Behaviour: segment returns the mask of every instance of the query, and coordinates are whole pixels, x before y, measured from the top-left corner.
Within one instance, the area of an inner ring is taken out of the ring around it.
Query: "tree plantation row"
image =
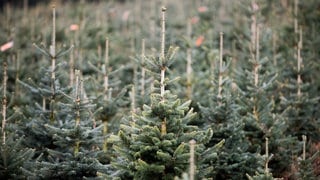
[[[264,180],[268,179],[317,180],[320,175],[320,135],[319,92],[320,88],[319,69],[320,40],[318,36],[320,4],[317,0],[302,1],[296,0],[264,0],[236,1],[229,0],[145,1],[141,0],[125,1],[68,1],[40,2],[31,7],[27,0],[22,3],[7,2],[1,9],[0,23],[1,97],[1,138],[0,179],[181,179],[185,180],[204,179]]]

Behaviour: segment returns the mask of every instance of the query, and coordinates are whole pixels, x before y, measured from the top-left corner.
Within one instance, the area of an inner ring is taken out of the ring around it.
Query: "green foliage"
[[[29,148],[25,148],[22,144],[23,138],[25,137],[18,137],[13,133],[9,133],[6,138],[6,142],[2,141],[4,137],[1,137],[1,144],[0,173],[0,177],[7,179],[24,179],[28,176],[26,176],[21,172],[23,172],[23,168],[29,168],[28,165],[34,155],[34,150]]]
[[[279,178],[318,179],[317,162],[319,149],[307,149],[307,160],[297,158],[301,152],[299,137],[305,134],[310,140],[310,144],[316,144],[320,138],[319,90],[320,86],[318,62],[320,39],[317,35],[319,27],[319,0],[301,1],[274,0],[236,1],[187,1],[182,3],[177,0],[163,2],[137,0],[132,1],[63,2],[57,1],[55,35],[53,39],[51,8],[46,2],[23,8],[10,2],[2,7],[0,19],[0,43],[14,42],[14,46],[6,50],[1,49],[0,60],[8,63],[8,80],[6,89],[0,87],[1,94],[7,93],[7,104],[2,95],[2,123],[7,122],[1,138],[6,133],[6,143],[1,145],[1,168],[0,175],[2,179],[165,179],[189,179],[190,139],[196,140],[195,155],[195,179],[274,179]],[[157,51],[161,32],[160,8],[164,4],[167,8],[165,47],[174,44],[163,52]],[[219,32],[223,32],[224,41],[220,66]],[[76,69],[80,70],[77,84],[73,76]],[[107,37],[110,41],[109,52],[105,52]],[[267,158],[265,138],[269,140]],[[145,50],[139,43],[145,38]],[[0,66],[1,73],[5,68]],[[55,45],[53,53],[53,40]]]
[[[273,180],[274,178],[273,179],[272,174],[268,173],[262,174],[257,173],[257,174],[253,176],[247,175],[247,178],[250,180]]]
[[[299,169],[297,173],[297,177],[300,179],[304,180],[311,179],[309,180],[314,180],[318,178],[318,176],[316,175],[312,166],[313,162],[318,158],[319,158],[319,151],[318,151],[315,153],[310,157],[306,159],[299,159]]]
[[[212,135],[212,130],[202,131],[196,126],[189,124],[196,115],[190,107],[191,100],[184,103],[174,95],[167,89],[163,95],[156,91],[149,96],[151,100],[150,105],[144,105],[141,113],[134,113],[132,119],[126,119],[124,125],[120,126],[120,130],[117,136],[111,136],[110,141],[114,144],[115,154],[116,159],[113,159],[112,164],[118,172],[116,174],[123,178],[146,179],[152,178],[163,179],[172,179],[176,176],[187,170],[189,154],[188,149],[188,142],[193,138],[197,143],[197,154],[201,162],[211,163],[217,159],[217,156],[212,156],[218,148],[210,149],[205,149],[203,145],[208,143]],[[170,48],[167,55],[164,59],[158,58],[153,58],[147,59],[149,66],[148,70],[154,74],[158,74],[162,71],[170,66],[175,50]],[[202,164],[198,174],[203,177],[207,176],[209,165]],[[171,82],[166,80],[165,85]],[[163,85],[156,82],[155,84]]]

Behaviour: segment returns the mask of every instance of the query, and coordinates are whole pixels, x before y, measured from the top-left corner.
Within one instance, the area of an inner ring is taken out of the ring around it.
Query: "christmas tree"
[[[166,55],[164,43],[165,35],[165,14],[166,8],[162,8],[162,39],[161,52],[159,57],[146,57],[147,68],[151,73],[155,75],[155,87],[159,87],[154,90],[150,97],[151,101],[150,105],[144,105],[140,113],[135,113],[132,118],[126,118],[120,126],[120,130],[118,134],[110,137],[110,141],[114,143],[113,147],[115,150],[115,157],[112,162],[116,172],[112,175],[121,178],[148,179],[152,178],[161,179],[171,179],[181,174],[188,169],[188,162],[189,156],[188,147],[188,143],[192,138],[197,142],[196,153],[200,162],[206,162],[207,165],[203,163],[197,170],[199,177],[204,177],[213,170],[213,167],[208,165],[210,161],[215,161],[217,158],[217,149],[222,146],[223,141],[211,148],[205,149],[204,144],[208,143],[212,135],[212,129],[207,129],[206,131],[200,130],[197,126],[189,125],[196,115],[190,107],[190,101],[183,103],[165,87],[171,82],[164,77],[174,58],[174,54],[177,48],[169,48]]]
[[[223,33],[220,33],[220,50],[215,52],[212,60],[215,67],[212,74],[213,78],[212,83],[212,87],[210,93],[210,100],[208,106],[200,105],[201,115],[206,123],[206,128],[213,128],[213,136],[210,142],[211,145],[217,143],[222,139],[225,139],[225,145],[221,150],[215,169],[216,173],[211,175],[216,179],[244,179],[247,174],[254,174],[258,167],[262,165],[262,158],[257,151],[250,151],[251,143],[247,138],[247,134],[245,130],[245,123],[240,115],[241,106],[237,103],[237,99],[242,96],[243,91],[229,78],[227,70],[230,64],[223,61]]]
[[[221,179],[319,179],[320,146],[319,125],[319,57],[319,0],[300,1],[296,0],[266,1],[260,0],[240,1],[226,0],[178,1],[146,1],[141,0],[127,1],[54,1],[57,7],[52,14],[57,20],[48,15],[52,10],[47,1],[36,1],[26,0],[19,2],[5,0],[0,2],[0,69],[2,74],[0,90],[1,104],[1,136],[0,179]],[[169,8],[158,18],[157,9],[161,5]]]
[[[23,167],[30,163],[32,158],[34,155],[34,149],[24,147],[22,143],[24,139],[24,136],[19,137],[15,130],[17,128],[14,123],[18,122],[21,117],[17,111],[12,111],[13,108],[8,100],[12,98],[12,95],[8,96],[7,88],[8,74],[7,76],[8,67],[7,62],[8,61],[4,60],[3,67],[3,83],[1,91],[2,91],[2,111],[1,115],[2,119],[1,124],[1,147],[0,152],[1,156],[0,161],[0,177],[8,179],[23,179],[27,177],[22,174]]]
[[[96,177],[98,170],[102,172],[105,168],[96,158],[103,141],[102,130],[102,126],[96,124],[94,116],[96,112],[92,110],[94,106],[86,96],[83,86],[83,82],[80,71],[76,69],[75,76],[75,81],[72,87],[63,88],[63,83],[69,83],[66,81],[61,81],[63,79],[58,68],[63,62],[56,67],[56,60],[69,51],[63,51],[56,53],[55,14],[55,7],[53,7],[53,24],[52,43],[50,47],[50,52],[35,45],[39,50],[51,60],[51,67],[43,71],[44,75],[40,82],[40,86],[35,83],[29,84],[22,82],[21,83],[37,95],[41,95],[43,99],[43,106],[30,106],[27,110],[38,112],[38,115],[35,114],[25,127],[20,129],[28,132],[25,143],[27,147],[36,147],[36,158],[34,163],[29,163],[29,167],[24,170],[28,177],[37,178],[65,178],[63,179],[90,177]],[[47,103],[46,99],[49,99],[49,103]]]
[[[288,124],[284,122],[286,120],[285,116],[277,111],[274,100],[275,92],[273,91],[277,85],[276,81],[278,77],[277,69],[267,55],[261,59],[262,55],[267,54],[262,47],[265,46],[267,40],[264,36],[265,34],[260,30],[263,30],[259,24],[259,20],[264,17],[260,8],[260,4],[251,1],[251,10],[250,8],[251,17],[250,26],[251,24],[250,40],[242,40],[244,44],[242,48],[249,53],[247,56],[240,60],[244,62],[241,69],[237,70],[236,83],[243,93],[237,98],[237,103],[240,108],[239,112],[243,119],[246,137],[250,142],[249,152],[257,152],[261,154],[267,154],[264,147],[264,139],[269,138],[269,152],[267,157],[269,166],[262,166],[261,169],[266,167],[270,168],[269,172],[272,172],[273,176],[278,177],[282,176],[280,172],[286,171],[289,169],[288,162],[292,164],[292,159],[291,155],[297,153],[297,140],[292,134],[285,134],[282,132],[289,128]]]

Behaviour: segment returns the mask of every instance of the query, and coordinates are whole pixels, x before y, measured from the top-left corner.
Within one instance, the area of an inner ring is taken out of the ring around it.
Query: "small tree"
[[[174,58],[173,58],[177,48],[170,48],[167,54],[164,53],[165,13],[166,8],[162,8],[162,39],[161,52],[159,57],[150,57],[146,58],[147,66],[148,71],[154,75],[156,89],[150,96],[151,101],[149,105],[144,105],[141,113],[134,113],[132,117],[125,118],[120,126],[120,130],[118,134],[110,137],[110,141],[114,143],[113,147],[115,150],[115,157],[112,162],[115,172],[112,176],[126,179],[130,178],[139,179],[172,179],[176,176],[180,175],[188,169],[189,152],[188,151],[189,147],[188,143],[192,138],[197,142],[196,153],[199,164],[199,169],[197,169],[199,177],[203,177],[213,170],[211,166],[202,162],[211,162],[217,159],[217,149],[222,146],[223,142],[213,148],[205,149],[204,144],[208,143],[212,135],[212,130],[201,131],[197,126],[190,125],[196,115],[190,107],[190,101],[183,103],[165,87],[172,82],[165,78],[165,73],[172,63]]]

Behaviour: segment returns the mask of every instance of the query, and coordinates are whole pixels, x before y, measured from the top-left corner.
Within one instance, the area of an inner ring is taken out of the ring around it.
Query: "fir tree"
[[[269,141],[269,153],[274,155],[269,164],[270,172],[276,177],[281,176],[281,172],[288,170],[288,162],[292,162],[292,154],[296,153],[296,138],[282,132],[289,128],[284,115],[277,112],[274,105],[273,90],[276,86],[276,80],[278,76],[277,71],[267,56],[262,58],[261,57],[261,48],[264,43],[263,39],[261,37],[261,28],[258,23],[261,12],[257,3],[253,2],[251,4],[252,9],[251,20],[251,42],[246,44],[251,56],[247,57],[248,61],[247,66],[242,66],[243,70],[237,72],[240,78],[236,82],[240,88],[244,93],[237,98],[237,103],[241,108],[239,112],[242,117],[245,124],[244,128],[247,138],[250,142],[249,152],[259,152],[264,154],[264,145],[263,140],[268,137]]]
[[[320,39],[317,35],[320,25],[319,21],[320,1],[257,0],[245,1],[219,0],[191,1],[182,3],[178,0],[166,1],[97,1],[67,1],[56,1],[63,6],[55,14],[64,21],[51,25],[46,1],[27,7],[28,0],[24,1],[23,12],[19,3],[1,1],[0,20],[0,61],[8,63],[8,78],[3,77],[1,89],[1,140],[0,179],[133,179],[146,178],[150,174],[159,178],[194,179],[208,178],[221,179],[277,179],[319,179],[319,106],[319,46]],[[166,40],[158,56],[155,50],[159,40],[155,34],[165,29],[156,27],[157,19],[156,6],[165,3],[175,13],[168,18],[170,36],[161,36]],[[147,36],[147,51],[138,52],[136,40]],[[225,51],[215,50],[219,43],[216,33],[224,31]],[[176,53],[170,53],[174,48],[165,53],[167,44],[177,44],[180,50]],[[110,57],[102,50],[107,47],[106,35],[110,41]],[[64,49],[69,42],[75,45],[72,52]],[[129,59],[136,54],[137,65]],[[170,54],[175,54],[174,61],[169,60]],[[64,58],[70,53],[70,63]],[[188,37],[182,37],[186,28]],[[191,139],[196,140],[194,144],[188,144]],[[0,66],[3,73],[6,66]],[[223,57],[220,67],[221,53]]]
[[[38,160],[35,164],[36,170],[29,176],[33,177],[48,178],[52,179],[61,178],[66,179],[75,178],[77,179],[85,177],[96,177],[98,171],[104,171],[105,167],[96,159],[98,151],[97,148],[101,147],[102,141],[102,126],[94,127],[90,110],[93,107],[88,100],[83,97],[83,88],[81,84],[79,70],[76,73],[76,83],[74,89],[74,96],[66,96],[71,102],[67,101],[60,105],[64,110],[59,111],[60,115],[64,114],[64,116],[56,116],[62,119],[58,119],[60,126],[55,125],[45,124],[47,134],[53,138],[52,143],[56,146],[53,148],[45,150],[48,154],[45,161]]]
[[[316,130],[319,124],[316,117],[316,113],[312,107],[317,106],[319,100],[319,96],[313,95],[308,93],[312,87],[312,83],[308,81],[310,75],[309,72],[312,67],[312,63],[304,63],[302,55],[303,51],[303,33],[301,27],[298,34],[299,38],[295,55],[295,65],[292,61],[292,66],[285,67],[285,73],[283,73],[284,82],[281,84],[284,92],[281,97],[280,106],[284,111],[285,115],[288,119],[287,118],[287,123],[289,127],[287,133],[298,137],[304,135],[308,136],[311,140],[317,141],[320,139],[319,134]]]
[[[88,96],[92,98],[98,109],[97,113],[95,115],[98,121],[102,121],[103,127],[102,133],[104,138],[103,141],[103,145],[101,153],[98,154],[98,159],[102,162],[108,164],[111,158],[109,155],[111,154],[107,139],[111,133],[115,133],[118,131],[119,121],[119,109],[124,108],[128,103],[125,96],[127,93],[127,86],[120,90],[119,85],[121,81],[114,76],[121,72],[121,68],[112,71],[110,66],[109,53],[109,39],[107,38],[105,42],[105,57],[103,62],[97,62],[102,67],[98,67],[89,62],[89,66],[97,72],[97,78],[89,77],[90,81],[90,86],[87,86]],[[96,126],[96,124],[93,125]]]
[[[13,133],[8,133],[7,131],[5,141],[4,143],[4,138],[2,135],[1,146],[1,150],[0,155],[1,153],[0,164],[0,177],[4,179],[25,179],[28,177],[23,173],[25,168],[30,168],[29,165],[32,161],[32,159],[34,155],[34,150],[30,148],[25,148],[22,143],[24,139],[24,137],[17,137],[17,134]]]
[[[303,146],[302,157],[299,158],[299,163],[298,165],[299,169],[296,175],[298,179],[305,180],[315,180],[320,177],[316,175],[314,171],[314,167],[312,165],[313,161],[315,161],[319,156],[320,151],[318,151],[313,154],[309,157],[307,159],[306,147],[307,149],[307,136],[303,135],[302,138],[303,142]]]
[[[26,123],[19,128],[20,132],[26,136],[24,143],[27,147],[31,147],[36,149],[36,155],[38,156],[44,153],[46,148],[52,148],[56,146],[52,142],[52,137],[48,134],[44,124],[50,123],[53,124],[58,124],[57,118],[61,118],[56,113],[62,109],[58,109],[57,103],[63,102],[62,98],[71,91],[70,87],[66,86],[66,87],[62,84],[61,69],[64,64],[63,60],[57,63],[56,60],[70,51],[72,47],[70,49],[61,51],[57,53],[56,52],[55,11],[55,7],[53,7],[53,19],[52,40],[49,52],[47,49],[40,47],[35,44],[34,45],[42,54],[44,56],[50,60],[51,66],[41,68],[38,75],[39,77],[36,79],[29,78],[27,82],[19,81],[23,86],[31,92],[31,96],[34,96],[34,101],[27,105],[24,109],[24,115],[26,119]]]
[[[28,178],[23,175],[23,167],[27,165],[31,160],[34,155],[34,149],[24,147],[22,143],[24,139],[24,136],[19,137],[15,130],[17,127],[13,124],[21,117],[15,112],[8,114],[8,107],[11,109],[12,107],[8,105],[8,100],[7,83],[8,77],[7,73],[8,67],[6,59],[3,64],[3,83],[1,91],[2,91],[2,111],[1,115],[2,119],[1,124],[1,138],[0,143],[1,141],[0,156],[0,177],[6,179],[23,179]]]
[[[220,32],[220,47],[219,51],[213,50],[212,54],[214,55],[212,60],[215,68],[213,69],[212,78],[212,87],[210,90],[210,100],[208,105],[206,106],[200,104],[201,118],[205,120],[206,124],[205,127],[213,129],[213,134],[209,146],[219,142],[221,139],[225,139],[225,145],[219,153],[219,158],[216,164],[215,172],[210,175],[215,179],[244,179],[246,174],[253,174],[262,163],[262,159],[256,151],[250,152],[250,141],[246,140],[245,123],[239,114],[240,107],[235,100],[243,93],[237,86],[228,76],[228,72],[227,71],[230,63],[225,63],[222,56],[223,52],[223,34]]]
[[[116,155],[112,162],[113,165],[116,170],[112,176],[119,177],[123,179],[172,179],[188,169],[188,162],[189,156],[188,147],[188,143],[192,138],[197,142],[196,153],[199,160],[199,169],[197,169],[199,177],[204,177],[214,169],[212,167],[204,163],[200,166],[200,162],[207,162],[214,161],[218,158],[216,152],[223,142],[212,148],[206,149],[204,145],[210,140],[212,133],[211,129],[203,131],[197,127],[189,124],[196,115],[190,107],[190,100],[184,103],[164,87],[171,82],[165,78],[165,73],[173,62],[174,53],[178,48],[170,48],[167,54],[164,53],[165,49],[164,45],[165,35],[165,8],[162,8],[162,41],[160,57],[147,57],[148,70],[155,75],[155,86],[158,87],[150,96],[151,101],[150,105],[144,105],[141,113],[134,113],[132,119],[128,118],[124,119],[124,123],[120,125],[120,130],[118,134],[110,137],[110,141],[114,143],[113,147]]]
[[[74,178],[79,179],[85,177],[96,177],[98,170],[103,172],[105,168],[96,158],[99,149],[102,142],[102,126],[96,125],[94,116],[97,113],[92,109],[95,107],[87,98],[84,90],[80,71],[76,70],[76,79],[72,87],[63,88],[61,83],[65,83],[59,73],[58,68],[61,63],[56,66],[56,60],[69,51],[63,51],[56,53],[55,46],[56,37],[55,30],[55,7],[53,7],[53,24],[52,43],[50,47],[50,52],[35,45],[41,52],[49,58],[51,62],[51,66],[42,77],[40,85],[21,82],[24,86],[29,88],[35,94],[42,96],[43,100],[43,106],[30,107],[30,110],[35,112],[30,122],[22,129],[28,132],[25,144],[29,147],[35,147],[37,150],[37,158],[34,163],[30,163],[28,168],[24,172],[31,178],[58,179],[67,179]],[[47,104],[47,99],[50,102]],[[50,108],[47,110],[47,105]]]

